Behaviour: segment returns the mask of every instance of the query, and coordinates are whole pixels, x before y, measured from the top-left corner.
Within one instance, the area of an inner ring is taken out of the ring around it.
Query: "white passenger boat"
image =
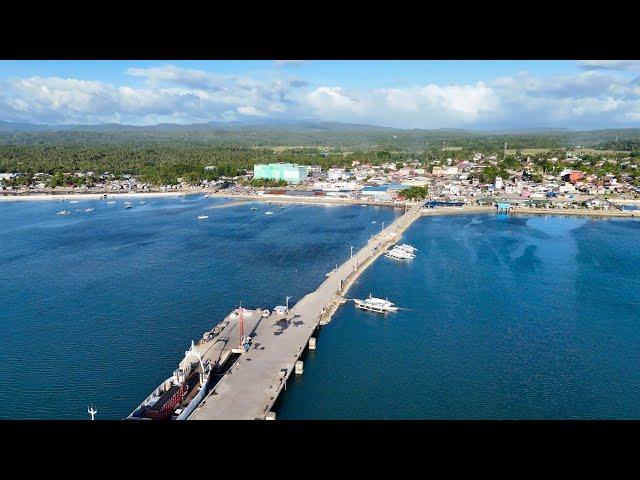
[[[399,309],[395,304],[391,302],[387,299],[383,299],[374,297],[370,294],[368,298],[364,300],[354,299],[355,304],[356,308],[377,313],[382,313],[395,312]]]
[[[410,253],[414,254],[417,250],[416,248],[410,245],[406,244],[401,244],[403,245],[398,245],[393,248],[395,248],[406,251],[409,253]]]
[[[395,247],[386,253],[385,256],[392,259],[399,260],[410,260],[415,258],[414,254],[399,248]]]

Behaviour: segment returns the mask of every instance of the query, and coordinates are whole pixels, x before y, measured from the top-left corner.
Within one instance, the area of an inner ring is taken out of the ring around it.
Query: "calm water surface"
[[[304,375],[295,379],[279,402],[279,419],[619,419],[640,418],[640,221],[633,219],[594,219],[548,216],[497,216],[493,214],[421,218],[405,234],[404,240],[420,250],[413,262],[401,263],[383,257],[370,267],[349,292],[350,297],[363,298],[370,293],[387,298],[407,309],[385,317],[355,309],[350,301],[338,311],[331,324],[320,332],[317,350],[306,355]]]
[[[241,301],[245,306],[272,308],[290,295],[293,303],[323,282],[325,273],[348,258],[350,245],[362,246],[385,220],[388,224],[400,211],[374,207],[273,205],[249,203],[222,208],[208,208],[226,201],[198,196],[179,198],[147,198],[144,205],[133,199],[134,208],[125,210],[123,200],[108,205],[106,200],[13,202],[0,205],[0,418],[87,418],[87,403],[96,403],[99,419],[124,418],[154,387],[172,373],[193,338],[197,340]],[[62,208],[73,211],[68,217],[55,215]],[[198,220],[197,215],[209,215],[208,220]]]

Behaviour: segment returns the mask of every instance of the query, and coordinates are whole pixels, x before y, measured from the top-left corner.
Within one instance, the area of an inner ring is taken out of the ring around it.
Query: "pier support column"
[[[295,371],[296,375],[302,375],[303,373],[303,361],[299,361],[301,360],[295,362]]]
[[[309,340],[309,345],[308,343],[309,349],[310,350],[315,350],[316,348],[316,339],[315,337],[311,337]]]

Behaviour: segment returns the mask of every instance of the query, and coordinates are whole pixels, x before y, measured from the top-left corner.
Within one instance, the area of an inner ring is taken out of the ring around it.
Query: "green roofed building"
[[[284,180],[290,183],[301,183],[308,177],[308,168],[309,167],[286,163],[275,163],[271,164],[258,164],[254,165],[254,179],[265,179]]]

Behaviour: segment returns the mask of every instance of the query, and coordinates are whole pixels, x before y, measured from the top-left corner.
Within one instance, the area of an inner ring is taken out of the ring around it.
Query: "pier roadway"
[[[335,304],[336,295],[344,295],[352,283],[365,268],[391,245],[397,241],[402,233],[420,216],[420,204],[411,207],[386,228],[371,238],[366,245],[338,268],[313,292],[304,297],[292,307],[288,313],[280,317],[273,315],[259,323],[255,329],[251,347],[226,374],[189,418],[189,420],[264,419],[282,390],[286,388],[286,380],[293,371],[295,364],[318,326],[322,315],[326,315],[326,308]]]

